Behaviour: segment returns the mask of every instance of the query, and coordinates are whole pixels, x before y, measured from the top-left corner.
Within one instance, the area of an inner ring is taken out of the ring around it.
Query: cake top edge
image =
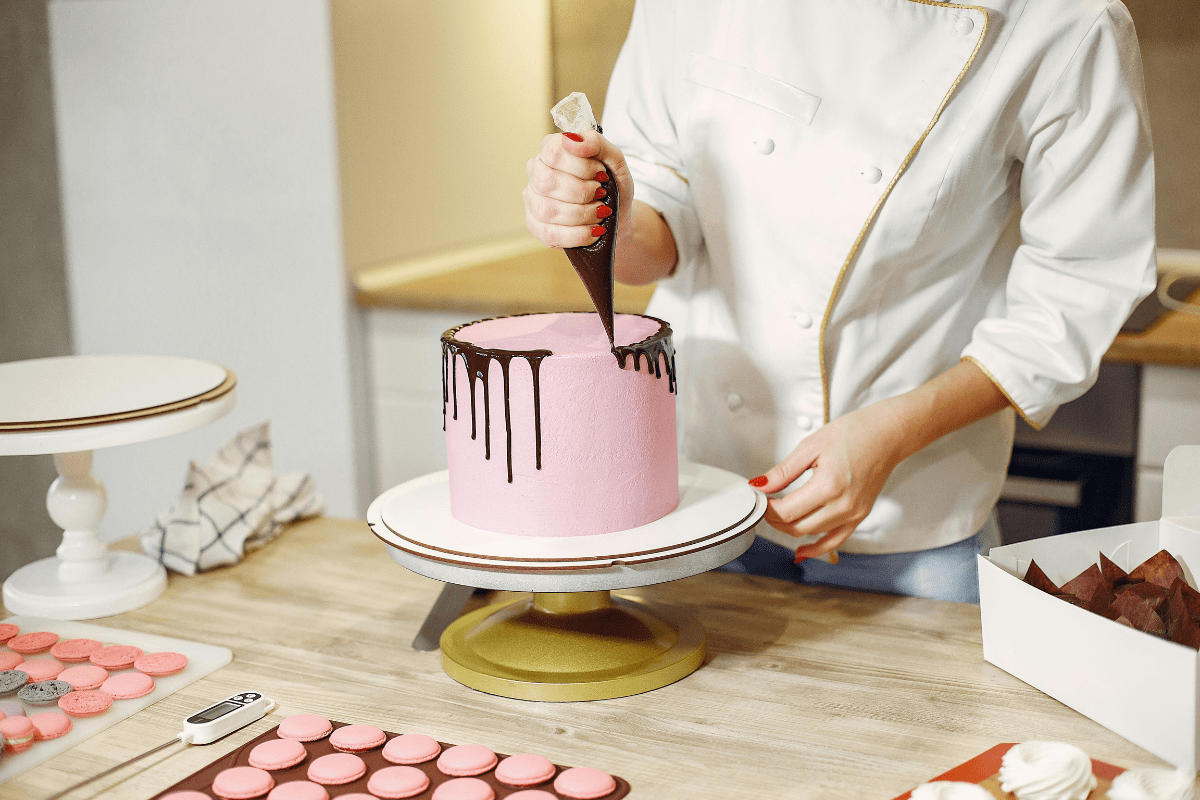
[[[443,343],[459,348],[465,348],[498,354],[528,354],[566,356],[615,352],[596,312],[551,312],[509,315],[475,320],[447,330],[442,336]],[[638,314],[617,314],[615,318],[616,350],[640,349],[668,339],[672,334],[669,324],[659,318]]]

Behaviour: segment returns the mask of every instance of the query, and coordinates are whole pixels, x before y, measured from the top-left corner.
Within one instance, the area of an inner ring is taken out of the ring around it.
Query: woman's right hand
[[[528,182],[523,192],[527,227],[546,246],[557,248],[570,248],[591,245],[605,232],[598,224],[610,210],[599,201],[605,196],[600,182],[610,176],[616,180],[619,196],[618,236],[624,238],[630,231],[631,212],[633,208],[633,184],[623,153],[597,132],[589,131],[583,134],[565,133],[550,134],[543,139],[539,153],[526,164]]]

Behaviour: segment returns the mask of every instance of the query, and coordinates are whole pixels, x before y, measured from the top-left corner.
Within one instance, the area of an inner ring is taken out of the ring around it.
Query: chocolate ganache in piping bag
[[[601,202],[613,212],[598,223],[607,230],[591,245],[565,249],[566,254],[583,283],[599,316],[615,353],[614,322],[614,277],[615,243],[619,212],[619,194],[615,178],[606,164],[607,180],[600,183],[607,193]]]
[[[606,180],[600,183],[607,193],[601,203],[610,209],[611,214],[597,223],[606,230],[592,245],[564,249],[566,254],[587,290],[616,354],[614,330],[614,278],[615,244],[619,213],[619,193],[612,169],[605,163]],[[602,128],[597,122],[586,95],[577,91],[557,103],[550,112],[555,125],[565,132],[581,134],[590,129],[602,134]]]

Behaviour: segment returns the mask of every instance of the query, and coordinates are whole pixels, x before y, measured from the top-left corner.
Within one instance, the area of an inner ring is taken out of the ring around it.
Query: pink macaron
[[[16,669],[24,660],[23,655],[10,651],[0,651],[0,671]]]
[[[288,768],[296,765],[303,761],[307,755],[306,747],[299,741],[292,739],[281,739],[277,738],[263,742],[253,748],[250,753],[248,759],[250,766],[266,770],[279,770]]]
[[[24,655],[36,654],[49,650],[60,638],[57,633],[42,631],[15,636],[7,641],[7,645],[12,651]]]
[[[575,767],[564,770],[555,780],[552,788],[558,793],[573,800],[596,800],[612,793],[617,788],[615,780],[611,775],[598,769],[585,767]]]
[[[535,789],[529,789],[516,792],[512,794],[506,795],[505,800],[559,800],[557,796],[547,791]]]
[[[472,777],[462,777],[449,780],[436,787],[431,800],[494,800],[495,796],[494,790],[485,781]]]
[[[102,683],[101,690],[116,699],[132,699],[146,696],[153,692],[155,685],[154,679],[142,672],[125,672],[111,676]]]
[[[509,786],[518,787],[529,787],[544,783],[554,777],[556,770],[554,764],[544,757],[536,754],[516,754],[503,759],[496,767],[495,776],[498,781]]]
[[[7,623],[0,623],[0,644],[5,643],[19,634],[20,630],[18,626]]]
[[[491,769],[497,764],[498,758],[492,750],[482,745],[472,744],[454,746],[445,750],[438,759],[437,767],[442,773],[452,776],[473,776],[485,773]]]
[[[210,795],[200,792],[192,790],[185,790],[183,791],[173,792],[158,799],[160,800],[211,800]]]
[[[47,657],[24,660],[19,671],[25,672],[29,677],[29,683],[36,683],[55,679],[64,669],[64,665],[56,659]]]
[[[391,738],[384,747],[381,754],[384,759],[394,764],[409,765],[422,763],[432,760],[440,754],[441,746],[436,740],[429,736],[422,734],[410,733]]]
[[[103,691],[74,691],[62,697],[58,701],[59,708],[71,717],[82,718],[97,716],[110,708],[113,702],[113,697]]]
[[[274,786],[274,780],[268,772],[252,767],[234,767],[222,771],[215,778],[211,787],[214,794],[223,800],[248,800],[266,795]]]
[[[90,655],[103,647],[102,643],[96,640],[82,638],[78,639],[61,640],[52,646],[50,650],[51,655],[63,662],[72,663],[89,661]]]
[[[133,667],[139,671],[154,677],[163,677],[179,673],[188,665],[188,659],[182,653],[165,652],[150,653],[140,656],[134,660]]]
[[[430,786],[430,779],[422,770],[411,766],[390,766],[374,771],[370,776],[367,787],[369,793],[383,800],[400,800],[413,797],[424,792]]]
[[[40,741],[58,738],[69,732],[73,726],[72,720],[60,711],[46,711],[33,714],[27,718],[35,725],[35,739]]]
[[[282,721],[277,729],[277,735],[281,738],[294,739],[303,742],[317,741],[329,735],[332,730],[332,723],[325,717],[314,714],[300,714],[291,716]]]
[[[91,690],[98,689],[109,677],[109,672],[103,668],[90,664],[79,664],[81,665],[66,668],[58,675],[58,679],[69,683],[74,690]]]
[[[324,785],[340,785],[354,781],[363,776],[367,769],[365,762],[358,756],[348,753],[339,753],[326,754],[314,760],[308,767],[307,776],[309,780]]]
[[[111,670],[117,670],[129,668],[133,665],[136,659],[143,655],[143,651],[135,646],[123,645],[110,645],[90,653],[89,660],[96,665]]]
[[[352,724],[337,728],[330,734],[329,742],[335,749],[345,752],[365,752],[381,746],[386,742],[386,734],[378,727],[366,724]]]
[[[29,749],[35,740],[36,728],[34,724],[28,717],[20,716],[13,716],[0,720],[0,736],[3,740],[3,751],[13,753],[22,752]]]
[[[330,796],[327,790],[321,785],[305,780],[299,780],[278,784],[268,795],[266,800],[329,800]],[[347,796],[343,795],[342,800]]]

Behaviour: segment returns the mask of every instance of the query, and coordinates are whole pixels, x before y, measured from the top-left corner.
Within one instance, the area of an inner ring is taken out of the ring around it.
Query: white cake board
[[[53,454],[59,475],[46,496],[49,515],[65,531],[56,556],[18,568],[4,583],[3,600],[8,611],[62,619],[85,619],[108,616],[141,607],[161,594],[166,586],[166,572],[156,560],[138,553],[110,552],[96,531],[108,503],[103,484],[91,474],[92,450],[155,439],[195,429],[227,414],[236,405],[235,376],[219,365],[187,358],[136,356],[78,356],[0,363],[0,455]]]
[[[460,523],[450,515],[447,472],[439,472],[396,486],[373,501],[366,516],[373,533],[387,545],[390,557],[409,570],[444,582],[489,589],[541,592],[581,592],[631,588],[680,579],[721,566],[742,554],[754,540],[753,528],[766,510],[766,496],[748,486],[744,477],[710,466],[684,462],[680,463],[680,503],[676,510],[654,523],[625,531],[581,537],[527,537],[485,531]]]
[[[30,616],[14,616],[2,621],[20,627],[22,632],[51,631],[59,634],[62,639],[89,638],[108,644],[133,645],[148,653],[167,651],[180,653],[188,657],[188,664],[183,671],[174,675],[155,678],[155,690],[145,697],[126,700],[115,700],[110,708],[99,716],[88,718],[72,718],[72,731],[57,739],[35,742],[32,748],[22,753],[5,753],[0,763],[0,784],[7,781],[207,675],[232,662],[232,652],[227,648],[152,634],[103,627],[91,624]],[[56,710],[56,706],[37,706],[23,703],[27,715],[49,710]],[[28,658],[48,657],[48,654],[36,654]],[[17,700],[15,695],[5,700]]]

